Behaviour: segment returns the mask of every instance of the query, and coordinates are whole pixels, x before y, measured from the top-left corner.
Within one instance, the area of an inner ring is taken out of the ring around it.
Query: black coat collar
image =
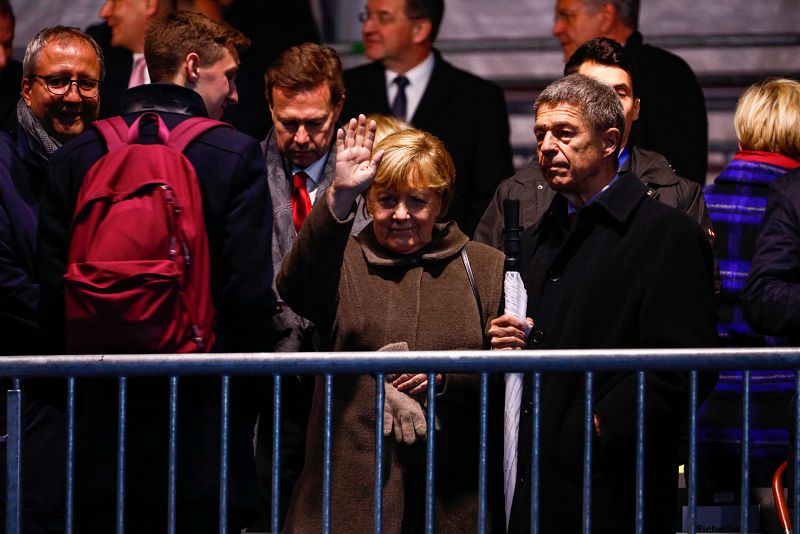
[[[207,111],[201,96],[193,90],[172,83],[152,83],[131,88],[125,91],[122,98],[122,114],[139,113],[149,111],[169,112],[193,116],[208,117]]]

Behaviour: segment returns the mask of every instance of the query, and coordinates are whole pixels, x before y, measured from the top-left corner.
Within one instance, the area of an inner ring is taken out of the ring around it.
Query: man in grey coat
[[[267,174],[274,215],[272,242],[272,261],[274,269],[279,269],[284,256],[288,253],[312,205],[329,187],[334,176],[336,159],[335,134],[345,97],[341,63],[335,52],[331,48],[309,43],[287,49],[265,73],[265,85],[273,126],[261,145],[265,155]],[[287,377],[283,383],[283,404],[281,456],[281,519],[285,514],[292,489],[302,467],[305,441],[305,427],[313,389],[313,378]],[[311,322],[294,313],[280,299],[272,319],[272,329],[275,335],[273,350],[277,352],[318,351],[319,343],[316,328]],[[271,490],[271,395],[262,409],[256,440],[256,456],[264,522],[269,517]]]

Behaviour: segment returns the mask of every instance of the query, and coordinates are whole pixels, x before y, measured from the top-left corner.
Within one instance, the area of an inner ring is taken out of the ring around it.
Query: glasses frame
[[[63,96],[69,93],[73,84],[76,85],[79,95],[85,98],[93,98],[98,96],[102,84],[101,80],[88,78],[76,80],[77,79],[71,79],[67,76],[55,75],[49,76],[45,76],[37,74],[33,74],[29,77],[41,79],[44,82],[45,86],[50,93],[56,96]],[[69,83],[62,92],[51,87],[51,79],[65,79],[69,81]],[[93,94],[87,94],[80,84],[81,82],[85,82],[88,81],[96,82],[98,86],[93,90]]]
[[[374,18],[375,23],[380,26],[384,26],[395,22],[404,18],[408,20],[420,20],[425,17],[410,17],[406,15],[399,16],[388,14],[389,18],[385,17],[381,20],[380,13],[372,13],[367,9],[365,8],[358,13],[358,19],[362,24],[367,22],[370,18]]]

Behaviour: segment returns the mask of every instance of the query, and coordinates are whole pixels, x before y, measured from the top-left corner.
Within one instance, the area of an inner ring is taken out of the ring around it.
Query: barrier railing
[[[697,495],[696,491],[698,371],[744,369],[741,533],[749,532],[749,371],[761,369],[795,369],[795,398],[800,394],[800,348],[772,349],[695,349],[520,351],[278,353],[187,355],[126,355],[20,356],[0,358],[0,377],[15,379],[7,393],[6,480],[6,533],[13,534],[24,532],[21,509],[22,396],[25,390],[21,378],[60,377],[67,379],[67,459],[65,517],[67,534],[73,532],[75,398],[77,377],[119,376],[117,495],[117,533],[125,531],[126,377],[155,376],[170,377],[169,420],[168,532],[175,532],[176,409],[180,376],[221,376],[221,420],[219,530],[225,533],[228,496],[228,452],[230,376],[244,375],[274,375],[273,414],[272,532],[279,532],[279,473],[281,413],[281,374],[325,374],[325,397],[322,532],[330,532],[331,446],[331,420],[334,374],[372,374],[376,376],[376,466],[383,462],[383,374],[403,370],[428,373],[429,383],[434,383],[434,373],[465,372],[481,374],[480,401],[479,515],[475,531],[487,531],[487,492],[488,390],[490,373],[519,372],[532,373],[533,393],[531,533],[538,534],[541,491],[539,458],[541,373],[552,371],[585,372],[584,441],[583,533],[591,533],[591,437],[594,433],[592,400],[593,377],[595,371],[632,371],[637,375],[636,533],[644,533],[644,447],[645,371],[691,369],[688,413],[689,451],[686,475],[688,494],[688,533],[696,533]],[[434,532],[434,455],[436,444],[434,427],[436,398],[432,387],[427,394],[428,428],[426,472],[425,532]],[[797,501],[800,490],[800,439],[794,435],[793,482],[794,526],[800,525],[800,508]],[[377,469],[374,488],[375,532],[381,532],[381,469]],[[800,406],[795,405],[794,420],[800,423]]]

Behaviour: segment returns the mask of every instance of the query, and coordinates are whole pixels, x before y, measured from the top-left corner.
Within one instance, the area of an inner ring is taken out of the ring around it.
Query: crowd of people
[[[246,17],[221,19],[180,8],[174,0],[107,0],[98,14],[106,22],[83,30],[62,26],[45,28],[28,43],[22,63],[9,58],[15,18],[7,0],[0,0],[0,354],[187,352],[268,352],[736,347],[794,343],[800,323],[800,191],[800,82],[770,78],[745,90],[734,116],[740,150],[711,187],[703,189],[707,167],[707,121],[703,95],[694,73],[681,58],[643,42],[636,0],[556,0],[553,32],[564,51],[564,76],[545,87],[534,103],[536,157],[514,174],[505,99],[499,86],[449,64],[434,45],[444,14],[444,0],[367,0],[360,17],[367,63],[345,71],[334,49],[312,42],[318,36],[297,31],[274,54],[263,49],[265,26]],[[278,521],[282,532],[321,532],[325,441],[331,444],[330,527],[334,533],[373,529],[377,388],[385,392],[382,523],[384,532],[413,533],[424,530],[427,390],[436,395],[435,531],[475,532],[479,514],[479,376],[457,373],[426,374],[402,368],[380,385],[372,375],[334,376],[331,435],[324,434],[325,386],[323,377],[286,376],[282,387]],[[542,532],[582,532],[584,374],[544,372],[536,408],[531,375],[491,376],[487,531],[515,533],[531,531],[532,414],[541,413],[541,499],[537,517]],[[126,532],[161,532],[173,511],[178,533],[219,531],[220,387],[217,379],[201,377],[180,379],[175,511],[167,508],[169,379],[135,377],[127,381]],[[609,370],[594,376],[591,529],[609,534],[634,532],[637,373]],[[246,376],[231,380],[228,531],[268,532],[273,500],[273,384],[270,377]],[[67,414],[63,381],[25,380],[23,460],[23,532],[65,531]],[[118,381],[86,378],[78,381],[75,426],[75,532],[110,532],[116,523]],[[674,534],[681,445],[688,409],[689,373],[663,371],[646,373],[644,532]],[[522,312],[504,305],[504,221],[508,199],[520,203],[519,275],[528,296]],[[711,392],[718,376],[702,375],[700,396],[709,400],[703,420],[713,427],[726,402]],[[769,424],[789,430],[773,404]]]

